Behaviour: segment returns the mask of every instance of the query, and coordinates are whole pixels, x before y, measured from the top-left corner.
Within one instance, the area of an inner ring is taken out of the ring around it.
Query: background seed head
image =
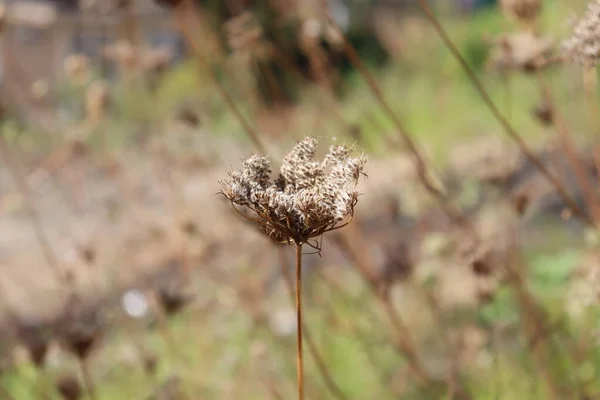
[[[596,0],[589,4],[586,12],[582,18],[574,25],[572,36],[563,43],[563,47],[568,57],[573,61],[588,67],[592,67],[596,66],[600,57],[600,1]]]

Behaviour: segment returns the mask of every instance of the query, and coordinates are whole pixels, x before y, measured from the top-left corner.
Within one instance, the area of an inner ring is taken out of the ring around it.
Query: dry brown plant
[[[231,173],[229,179],[220,182],[222,189],[220,193],[228,199],[239,214],[257,225],[262,232],[277,243],[294,244],[296,252],[296,305],[298,338],[297,342],[298,372],[298,400],[304,399],[304,382],[302,340],[302,283],[301,274],[302,268],[303,244],[320,251],[321,249],[318,239],[325,233],[342,228],[351,222],[358,199],[357,185],[367,159],[363,155],[353,159],[350,155],[352,148],[333,145],[322,162],[313,161],[316,152],[317,140],[309,137],[296,144],[283,160],[279,176],[272,182],[271,177],[271,168],[269,159],[262,156],[252,156],[245,161],[242,170]],[[245,207],[251,211],[250,216],[241,213],[237,207]]]

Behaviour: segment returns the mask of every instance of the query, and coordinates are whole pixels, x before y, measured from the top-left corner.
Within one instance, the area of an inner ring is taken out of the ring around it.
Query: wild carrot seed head
[[[316,152],[317,139],[308,137],[296,144],[288,154],[284,157],[279,176],[274,180],[270,179],[271,170],[269,160],[260,156],[252,156],[243,163],[242,170],[231,173],[228,179],[220,182],[222,188],[221,193],[236,206],[246,206],[254,212],[253,220],[257,223],[261,230],[275,241],[303,243],[339,226],[347,217],[352,215],[358,199],[356,187],[366,162],[366,156],[350,157],[351,148],[335,145],[330,148],[324,160],[319,162],[313,160]]]

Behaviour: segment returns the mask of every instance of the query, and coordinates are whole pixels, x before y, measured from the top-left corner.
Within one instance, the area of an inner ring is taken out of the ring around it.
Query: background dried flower
[[[81,385],[76,377],[72,375],[64,375],[59,378],[56,384],[57,389],[62,398],[66,400],[76,400],[80,399],[83,395],[83,390]]]
[[[91,353],[94,347],[98,342],[102,335],[102,316],[100,310],[90,306],[74,306],[69,308],[62,325],[62,339],[67,349],[78,358],[82,360],[86,359]]]
[[[515,19],[519,21],[528,23],[535,19],[541,10],[541,0],[501,0],[500,3],[503,10],[508,16]]]
[[[51,332],[49,326],[43,323],[30,323],[21,321],[18,326],[18,331],[19,337],[27,350],[31,362],[38,368],[42,368],[45,364],[51,338]]]
[[[570,38],[565,41],[563,45],[565,51],[568,57],[573,61],[577,63],[582,64],[588,67],[592,67],[596,65],[600,56],[600,1],[596,0],[588,5],[587,11],[581,19],[574,25],[573,34]]]
[[[316,151],[317,142],[315,138],[308,137],[301,141],[284,157],[278,178],[272,182],[270,161],[266,157],[254,155],[244,161],[242,170],[231,173],[229,179],[220,182],[222,189],[221,193],[236,206],[244,206],[254,211],[254,216],[250,218],[258,224],[261,230],[277,242],[293,242],[300,244],[338,227],[347,216],[352,216],[358,197],[356,187],[366,161],[365,155],[354,158],[349,155],[352,149],[344,146],[332,145],[322,162],[312,161]]]
[[[495,45],[490,56],[489,64],[493,68],[502,72],[510,70],[519,70],[527,72],[534,71],[551,63],[551,56],[553,48],[553,40],[547,37],[538,35],[528,32],[520,32],[520,33],[504,35],[495,40]]]

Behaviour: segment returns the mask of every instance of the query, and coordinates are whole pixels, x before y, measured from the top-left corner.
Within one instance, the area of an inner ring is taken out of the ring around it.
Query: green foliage
[[[566,286],[574,268],[577,266],[581,258],[581,252],[573,249],[563,251],[558,254],[541,254],[534,258],[529,265],[531,277],[531,286],[535,293],[542,297],[561,297],[563,290]]]

